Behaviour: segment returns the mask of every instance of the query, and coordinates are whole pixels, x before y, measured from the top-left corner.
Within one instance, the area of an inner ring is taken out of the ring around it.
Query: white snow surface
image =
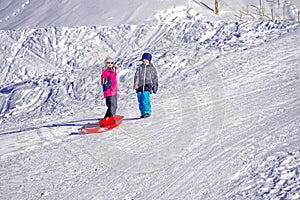
[[[154,0],[150,1],[130,0],[88,0],[60,0],[1,0],[0,9],[0,171],[0,199],[141,199],[300,199],[300,65],[300,24],[297,18],[300,0],[262,0],[265,12],[264,17],[258,0],[219,0],[220,12],[218,16],[214,15],[214,1],[202,0]],[[83,124],[97,121],[104,115],[106,108],[99,80],[104,59],[108,56],[113,57],[118,67],[119,96],[117,113],[126,116],[121,126],[104,134],[72,135]],[[159,77],[159,92],[151,96],[153,115],[148,119],[140,121],[136,95],[133,89],[133,74],[140,63],[141,55],[147,51],[153,55],[152,62],[157,69]],[[274,12],[275,20],[270,16],[271,7]],[[243,19],[239,21],[240,9],[243,13]]]

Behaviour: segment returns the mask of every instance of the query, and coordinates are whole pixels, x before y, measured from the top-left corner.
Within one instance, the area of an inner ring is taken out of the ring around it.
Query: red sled
[[[80,128],[78,128],[79,132],[79,134],[85,134],[96,133],[100,133],[108,131],[115,128],[121,124],[124,117],[125,116],[117,115],[115,116],[107,117],[101,120],[96,123],[89,123]]]

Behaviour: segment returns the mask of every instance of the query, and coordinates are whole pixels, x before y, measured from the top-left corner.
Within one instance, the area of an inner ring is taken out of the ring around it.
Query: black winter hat
[[[142,56],[142,60],[145,60],[143,59],[148,60],[150,61],[148,62],[151,62],[152,56],[150,53],[144,53]]]

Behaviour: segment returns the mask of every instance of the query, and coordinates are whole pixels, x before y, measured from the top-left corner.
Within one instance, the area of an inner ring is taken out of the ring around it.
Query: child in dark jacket
[[[150,53],[144,53],[142,56],[142,60],[143,64],[137,68],[134,78],[134,88],[136,91],[139,104],[139,109],[141,114],[141,118],[145,118],[150,117],[151,113],[151,108],[150,95],[152,92],[156,95],[158,88],[158,81],[157,72],[155,68],[151,62],[152,56]]]

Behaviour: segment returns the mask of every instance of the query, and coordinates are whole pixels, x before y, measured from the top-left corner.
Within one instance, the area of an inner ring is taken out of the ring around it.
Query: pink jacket
[[[117,85],[117,73],[111,68],[107,68],[102,72],[101,79],[101,84],[103,87],[103,91],[105,99],[106,98],[110,96],[116,95],[118,90]]]

